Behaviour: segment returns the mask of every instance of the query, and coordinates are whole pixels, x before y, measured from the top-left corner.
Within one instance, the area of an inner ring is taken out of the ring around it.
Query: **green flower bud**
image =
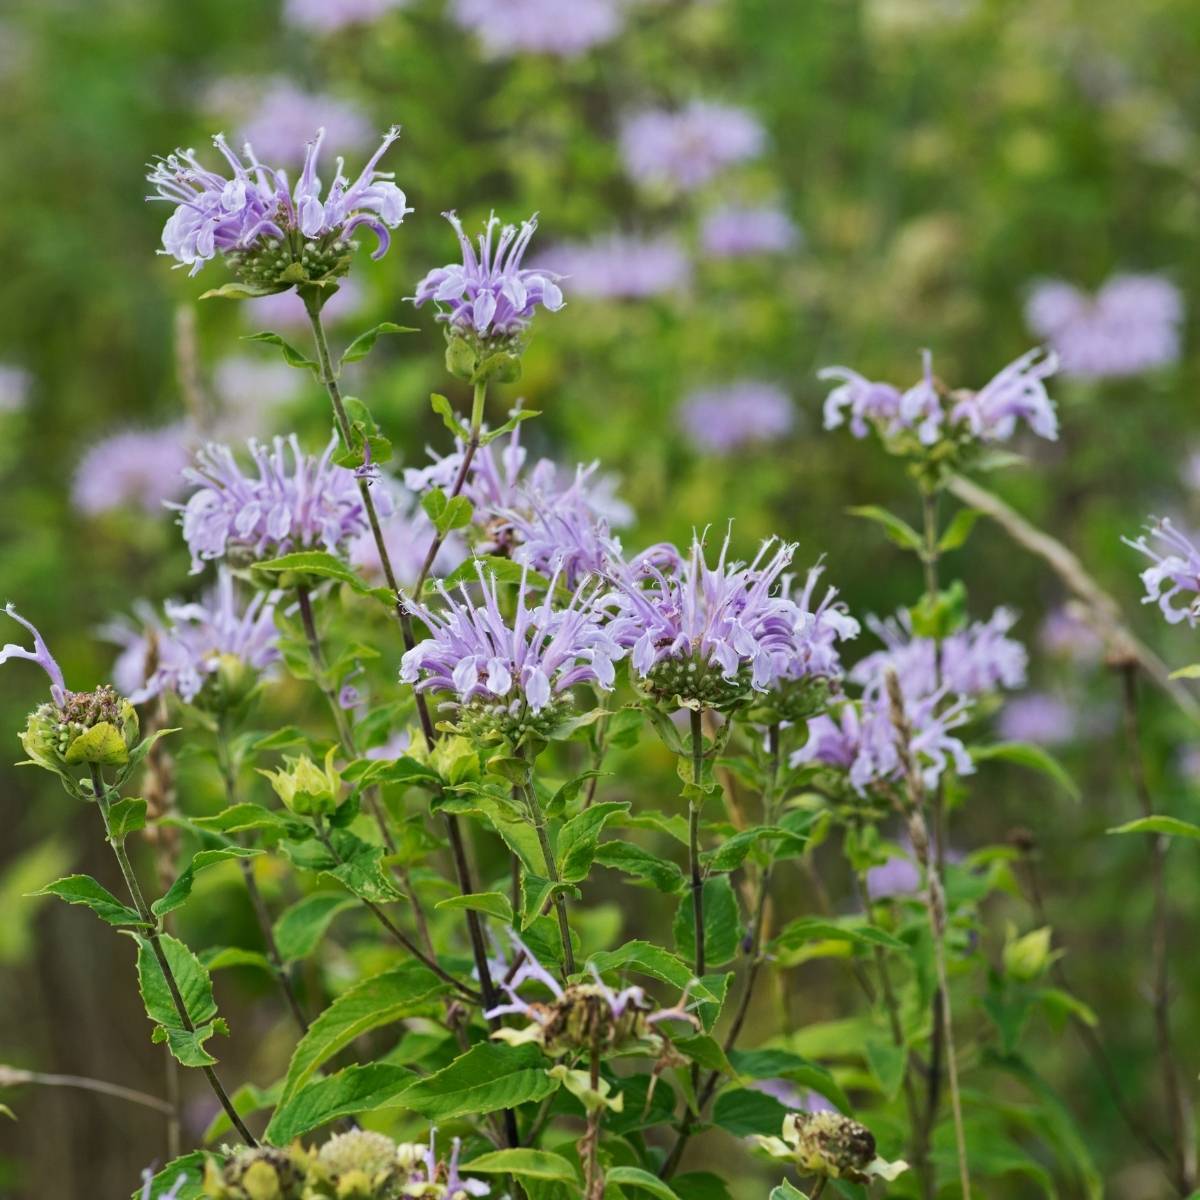
[[[402,1165],[396,1142],[384,1134],[363,1130],[354,1130],[332,1136],[321,1149],[310,1165],[304,1200],[378,1200],[396,1195],[402,1172]]]
[[[1014,926],[1010,923],[1007,929],[1006,943],[1003,952],[1003,961],[1005,972],[1009,977],[1021,982],[1031,982],[1040,976],[1059,955],[1051,950],[1052,929],[1047,926],[1018,937]]]
[[[256,1149],[240,1149],[222,1166],[218,1166],[216,1160],[210,1158],[206,1164],[204,1191],[209,1200],[303,1200],[306,1163],[301,1152],[261,1146]]]
[[[453,376],[472,384],[488,382],[513,383],[521,376],[521,356],[525,347],[517,335],[504,335],[481,337],[457,327],[446,331],[447,346],[445,356],[446,369]]]
[[[266,777],[287,809],[298,816],[328,815],[335,811],[341,801],[341,777],[332,764],[337,748],[332,746],[325,757],[323,770],[306,755],[297,758],[285,757],[286,768],[273,771],[259,769],[259,773]]]
[[[82,693],[67,692],[61,707],[52,703],[42,705],[30,715],[21,738],[22,745],[32,761],[46,769],[61,772],[63,767],[90,764],[105,766],[120,766],[129,762],[129,752],[138,741],[139,721],[133,706],[109,685],[103,685],[92,692]]]

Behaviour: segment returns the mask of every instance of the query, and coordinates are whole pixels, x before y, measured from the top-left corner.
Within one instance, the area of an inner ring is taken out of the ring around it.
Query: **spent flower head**
[[[248,144],[239,157],[218,133],[213,142],[226,162],[227,176],[203,166],[192,150],[179,150],[154,165],[147,178],[156,191],[149,199],[165,201],[176,206],[163,229],[163,252],[195,273],[219,253],[224,255],[242,283],[258,294],[311,284],[330,290],[350,266],[353,233],[362,226],[374,233],[378,243],[372,257],[383,257],[390,243],[390,233],[411,210],[391,174],[377,169],[381,157],[400,133],[394,125],[354,181],[343,173],[343,160],[338,159],[334,177],[325,195],[316,167],[324,138],[323,128],[307,146],[303,166],[293,188],[284,170],[261,164]]]
[[[419,690],[447,693],[462,728],[519,742],[526,734],[544,735],[557,727],[571,707],[570,689],[583,682],[610,691],[615,681],[615,663],[624,656],[620,619],[614,622],[597,602],[596,586],[580,585],[562,607],[554,606],[558,577],[553,577],[541,603],[531,602],[527,573],[522,573],[514,615],[507,617],[501,607],[496,578],[486,576],[482,564],[476,564],[483,602],[477,603],[464,583],[453,594],[439,584],[444,606],[436,611],[413,603],[412,610],[427,626],[431,635],[404,654],[399,678]]]
[[[247,444],[258,474],[245,474],[229,446],[209,444],[197,454],[195,467],[188,468],[184,475],[197,489],[180,508],[180,523],[192,557],[192,573],[199,572],[207,560],[225,559],[235,563],[262,560],[300,549],[321,548],[334,554],[343,552],[355,536],[367,528],[367,517],[354,471],[331,462],[338,442],[335,434],[320,456],[305,455],[295,435],[275,438],[269,447],[253,439]]]
[[[825,1178],[842,1179],[855,1183],[868,1184],[875,1178],[892,1181],[908,1168],[904,1161],[888,1162],[877,1156],[875,1139],[869,1129],[852,1119],[832,1111],[806,1112],[791,1112],[784,1118],[781,1137],[754,1136],[755,1142],[772,1157],[792,1162],[800,1171]]]

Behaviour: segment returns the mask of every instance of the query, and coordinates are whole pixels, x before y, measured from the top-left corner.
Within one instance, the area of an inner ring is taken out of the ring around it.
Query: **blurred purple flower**
[[[399,225],[409,211],[404,193],[393,183],[391,173],[378,171],[377,164],[400,132],[394,125],[353,183],[341,172],[341,159],[323,202],[316,166],[325,134],[321,128],[307,146],[303,166],[294,188],[290,190],[286,173],[261,164],[247,145],[244,159],[233,152],[220,133],[212,139],[230,169],[230,179],[202,166],[193,151],[180,149],[157,163],[146,177],[156,189],[150,200],[163,200],[176,206],[163,231],[163,252],[190,268],[194,276],[216,253],[252,249],[270,242],[283,243],[290,234],[308,241],[343,242],[361,225],[375,233],[379,244],[371,257],[382,258],[390,243],[389,230]]]
[[[910,853],[892,855],[884,864],[870,868],[866,876],[866,889],[869,900],[877,900],[897,896],[910,895],[917,892],[921,884],[921,876],[919,868]]]
[[[411,493],[392,484],[391,490],[391,515],[380,521],[385,547],[398,583],[408,587],[416,582],[436,532],[427,515]],[[367,528],[352,540],[349,547],[349,562],[367,579],[374,584],[382,584],[385,578],[373,532]],[[466,549],[457,534],[451,533],[443,542],[431,569],[435,576],[450,569],[462,559]]]
[[[190,703],[225,658],[234,659],[258,674],[279,660],[274,613],[277,594],[254,593],[243,608],[239,602],[232,573],[222,568],[215,587],[198,602],[184,603],[169,601],[163,606],[168,622],[164,627],[152,618],[141,627],[115,623],[107,627],[104,635],[124,647],[114,670],[114,679],[133,703],[140,703],[163,692],[173,692]]]
[[[0,413],[8,413],[17,411],[25,407],[32,385],[32,375],[23,368],[10,364],[0,363]]]
[[[265,159],[296,166],[302,162],[305,145],[317,128],[324,128],[331,143],[350,150],[361,151],[369,145],[374,135],[373,123],[359,106],[338,96],[305,90],[282,75],[264,79],[229,77],[216,80],[206,91],[205,102],[213,111],[236,119],[237,141],[254,146],[255,154]]]
[[[816,677],[834,680],[841,678],[843,671],[837,643],[858,637],[861,624],[848,613],[844,603],[837,600],[838,590],[830,585],[814,608],[813,599],[824,567],[819,563],[807,572],[804,585],[799,594],[792,594],[798,615],[795,654],[788,657],[777,673],[777,677],[789,679]]]
[[[646,109],[627,118],[620,132],[620,150],[627,174],[637,183],[686,191],[694,190],[713,179],[723,167],[758,156],[765,146],[766,134],[756,116],[746,109],[714,102],[696,100],[680,110]]]
[[[726,206],[713,211],[706,216],[701,226],[700,239],[702,248],[709,257],[718,259],[737,258],[755,255],[784,253],[797,245],[800,239],[798,230],[783,210],[769,206],[748,207]]]
[[[120,508],[137,508],[151,515],[161,515],[165,503],[182,495],[186,489],[185,471],[190,462],[194,435],[184,425],[173,425],[156,430],[127,430],[108,436],[93,444],[81,458],[72,481],[71,498],[75,507],[87,516],[94,516]]]
[[[976,393],[969,393],[957,402],[951,413],[951,422],[963,422],[970,433],[985,442],[1006,441],[1012,437],[1019,421],[1024,421],[1035,434],[1048,440],[1058,439],[1058,424],[1056,410],[1046,391],[1044,380],[1056,372],[1059,363],[1055,353],[1044,354],[1040,348],[1028,352],[1006,367]]]
[[[1187,781],[1194,783],[1200,783],[1200,746],[1193,745],[1184,747],[1179,750],[1176,762],[1177,768]]]
[[[623,622],[620,638],[631,649],[630,662],[635,673],[645,679],[666,663],[675,664],[685,673],[700,664],[715,668],[729,682],[745,671],[754,690],[765,691],[780,670],[780,664],[797,655],[797,607],[775,589],[792,556],[795,546],[767,539],[749,564],[728,561],[729,538],[727,534],[715,566],[708,566],[702,541],[696,536],[686,559],[675,550],[668,561],[655,561],[644,556],[637,564],[619,573],[611,600]]]
[[[431,270],[418,284],[412,301],[418,307],[429,300],[448,307],[448,311],[439,311],[438,319],[482,337],[516,335],[526,330],[538,305],[557,312],[565,304],[556,273],[520,266],[537,226],[537,214],[523,222],[519,231],[512,225],[503,226],[493,245],[493,235],[500,222],[493,213],[478,240],[478,257],[455,212],[444,214],[454,229],[462,248],[463,262]]]
[[[378,19],[390,11],[405,7],[410,0],[285,0],[283,16],[288,23],[316,34],[328,34],[353,25],[368,24]]]
[[[700,450],[716,454],[728,453],[748,444],[773,441],[786,435],[795,424],[795,414],[791,399],[784,390],[769,382],[746,379],[721,388],[697,390],[685,397],[678,410],[679,423],[691,442]]]
[[[578,57],[593,46],[609,40],[620,32],[622,21],[617,0],[572,0],[568,9],[564,9],[560,0],[453,0],[452,13],[456,22],[479,37],[487,54],[507,57],[521,52],[544,53],[566,58]]]
[[[440,585],[444,608],[436,612],[414,603],[411,610],[429,627],[430,636],[402,656],[400,679],[421,691],[452,692],[460,706],[477,701],[504,706],[513,717],[527,709],[536,715],[576,684],[589,683],[609,691],[615,680],[614,663],[625,655],[619,639],[620,627],[606,621],[593,590],[577,589],[565,608],[553,608],[554,580],[541,604],[530,608],[527,584],[523,577],[513,618],[506,617],[501,609],[495,578],[485,578],[483,565],[476,566],[483,591],[483,605],[475,605],[465,584],[459,586],[457,598]]]
[[[643,237],[631,234],[609,233],[587,241],[560,243],[538,258],[537,265],[554,272],[568,284],[572,295],[600,299],[642,299],[668,292],[685,290],[691,279],[691,264],[681,244],[672,236]]]
[[[256,329],[287,330],[308,332],[310,325],[304,303],[294,291],[284,291],[246,301],[245,308],[248,318]],[[356,314],[364,305],[366,298],[361,286],[352,276],[339,281],[338,289],[325,300],[321,310],[322,319],[327,325],[343,321]]]
[[[1043,692],[1030,692],[1007,702],[999,714],[996,725],[999,736],[1006,741],[1026,742],[1046,746],[1057,746],[1071,741],[1080,734],[1077,706],[1051,694]]]
[[[270,447],[251,439],[248,445],[258,476],[244,474],[229,446],[210,443],[197,454],[196,465],[185,472],[187,481],[197,488],[184,505],[173,505],[181,511],[180,523],[192,556],[192,573],[200,572],[206,559],[266,559],[296,550],[321,547],[331,553],[341,553],[368,524],[354,471],[331,464],[338,442],[335,434],[319,457],[304,454],[295,434],[274,438]]]
[[[1050,656],[1071,661],[1081,665],[1092,665],[1100,661],[1104,653],[1104,640],[1091,624],[1076,612],[1072,604],[1063,604],[1050,611],[1043,620],[1038,635],[1039,644]]]
[[[1092,297],[1063,280],[1044,281],[1033,288],[1026,306],[1026,319],[1032,331],[1049,342],[1059,357],[1064,375],[1090,379],[1123,378],[1175,363],[1180,355],[1184,305],[1180,290],[1165,277],[1151,274],[1120,274],[1112,276]]]
[[[364,753],[364,757],[371,760],[389,760],[401,757],[406,754],[412,744],[412,735],[410,731],[405,729],[393,733],[381,744],[368,748]]]
[[[1147,532],[1136,539],[1122,539],[1125,543],[1153,560],[1154,565],[1142,571],[1140,576],[1147,591],[1142,603],[1157,603],[1165,619],[1173,625],[1186,620],[1193,629],[1200,618],[1200,549],[1166,517],[1146,527]],[[1184,596],[1184,605],[1176,606],[1172,602],[1179,595]]]

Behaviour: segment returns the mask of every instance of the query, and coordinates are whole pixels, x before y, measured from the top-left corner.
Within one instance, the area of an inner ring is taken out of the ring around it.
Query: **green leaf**
[[[638,879],[644,880],[660,891],[669,894],[676,894],[685,887],[685,879],[681,868],[675,863],[652,854],[633,843],[615,840],[601,843],[597,846],[594,861],[600,865],[621,871]]]
[[[939,540],[937,548],[941,552],[949,552],[959,549],[965,543],[979,518],[983,515],[981,511],[973,508],[960,508],[955,514]]]
[[[721,844],[716,850],[702,853],[701,860],[708,873],[725,873],[738,869],[756,844],[761,841],[784,841],[790,843],[790,848],[800,852],[806,844],[806,839],[789,830],[774,826],[758,826],[738,832]]]
[[[265,955],[260,952],[233,946],[205,948],[197,956],[208,971],[212,971],[236,967],[253,967],[274,974],[274,968]]]
[[[817,918],[800,918],[791,922],[783,928],[770,944],[770,952],[779,956],[782,961],[786,961],[788,953],[798,949],[813,941],[828,940],[844,941],[866,948],[877,946],[885,949],[906,952],[909,946],[858,916],[853,916],[832,920],[825,920]]]
[[[445,985],[427,968],[417,965],[407,965],[363,980],[340,996],[316,1018],[293,1052],[282,1091],[283,1104],[291,1099],[320,1065],[366,1031],[395,1022],[424,1010],[429,1000],[445,990]]]
[[[521,409],[512,412],[508,420],[496,429],[481,433],[479,440],[480,446],[485,446],[497,439],[511,432],[520,422],[542,415],[537,411]]]
[[[727,876],[719,875],[705,881],[703,885],[703,905],[705,960],[707,965],[716,966],[730,961],[735,955],[744,932],[736,898]],[[692,900],[690,891],[681,897],[674,921],[674,936],[676,949],[684,959],[695,961],[695,936]]]
[[[720,1045],[715,1039],[706,1034],[674,1039],[674,1045],[690,1059],[706,1069],[717,1071],[725,1075],[734,1074],[733,1068]]]
[[[552,1182],[577,1184],[579,1176],[575,1164],[558,1154],[538,1149],[516,1148],[490,1152],[462,1165],[460,1169],[463,1174],[506,1174]]]
[[[229,282],[216,289],[210,289],[202,293],[198,299],[221,298],[239,300],[258,298],[279,293],[287,290],[290,285],[272,286],[259,286],[235,282]]]
[[[1182,679],[1195,679],[1200,678],[1200,663],[1196,663],[1177,669],[1170,674],[1169,678],[1173,680]]]
[[[785,1078],[817,1092],[829,1100],[844,1113],[852,1113],[852,1106],[848,1097],[829,1071],[819,1063],[787,1050],[767,1048],[746,1051],[732,1050],[728,1056],[737,1074],[757,1079]]]
[[[58,880],[34,892],[28,893],[29,897],[53,895],[71,904],[82,904],[90,909],[105,922],[114,926],[146,926],[137,911],[121,902],[94,879],[84,874],[74,874]]]
[[[1076,784],[1059,762],[1042,747],[1022,742],[1006,742],[983,746],[972,746],[967,749],[975,762],[998,759],[1015,763],[1043,773],[1057,783],[1075,800],[1080,800],[1081,794]]]
[[[522,578],[526,578],[529,585],[542,588],[549,587],[549,580],[538,572],[528,569],[508,558],[496,556],[472,556],[463,561],[444,581],[447,589],[462,583],[472,583],[477,581],[479,568],[482,568],[484,578],[494,577],[500,583],[520,584]]]
[[[671,1182],[680,1200],[730,1200],[729,1192],[724,1180],[710,1172],[697,1171],[677,1175],[673,1177]]]
[[[151,905],[151,911],[160,918],[177,909],[186,902],[192,891],[196,874],[210,867],[231,859],[251,858],[261,854],[261,850],[236,846],[199,850],[183,872],[179,875],[166,893]]]
[[[444,536],[452,531],[470,525],[473,513],[473,507],[471,501],[462,494],[448,499],[439,516],[435,518],[434,523],[439,533]]]
[[[112,804],[109,811],[109,825],[113,841],[120,843],[131,833],[139,831],[145,827],[147,806],[144,798],[128,797],[119,800]]]
[[[867,1061],[880,1086],[881,1092],[889,1101],[897,1095],[904,1078],[907,1067],[907,1049],[902,1045],[897,1045],[891,1037],[882,1033],[866,1039],[864,1046]]]
[[[923,539],[913,528],[901,519],[880,506],[871,505],[849,507],[847,513],[881,524],[890,541],[905,549],[920,552],[924,549]]]
[[[384,334],[415,333],[417,329],[402,326],[392,322],[382,322],[356,337],[347,347],[343,353],[340,360],[342,364],[358,361],[364,358],[370,353],[379,337]]]
[[[674,1190],[666,1183],[650,1172],[634,1166],[615,1166],[608,1169],[605,1178],[606,1183],[628,1188],[634,1188],[648,1192],[662,1200],[680,1200]]]
[[[314,1080],[277,1108],[264,1134],[265,1141],[277,1146],[285,1146],[296,1138],[339,1117],[373,1111],[400,1103],[417,1078],[410,1070],[389,1064],[374,1063],[363,1066],[350,1066],[330,1076]]]
[[[267,1088],[260,1088],[251,1083],[244,1084],[235,1090],[230,1098],[236,1112],[242,1117],[274,1107],[278,1102],[281,1083],[277,1083]],[[218,1138],[232,1130],[233,1126],[227,1113],[221,1107],[215,1114],[201,1136],[201,1141],[205,1144],[211,1144]]]
[[[457,910],[464,909],[482,912],[498,919],[506,924],[511,925],[513,918],[512,904],[509,898],[501,893],[493,892],[462,894],[449,897],[437,903],[435,907],[440,910],[445,909]]]
[[[1200,826],[1167,815],[1154,815],[1137,819],[1107,830],[1108,834],[1153,834],[1184,837],[1195,839],[1200,838]]]
[[[174,1186],[180,1175],[184,1176],[186,1181],[177,1193],[171,1193],[179,1200],[204,1200],[203,1178],[205,1166],[205,1154],[197,1150],[175,1159],[169,1163],[153,1176],[148,1195],[156,1198],[166,1193]],[[141,1187],[131,1196],[131,1200],[143,1200],[147,1193]]]
[[[453,436],[465,442],[470,438],[469,430],[458,420],[448,399],[443,395],[435,393],[430,396],[431,406],[434,412],[441,417],[446,428]]]
[[[599,952],[590,956],[590,961],[602,974],[621,969],[633,971],[667,983],[682,992],[694,978],[694,971],[677,955],[648,941],[634,940],[616,950]],[[691,996],[713,1003],[719,1002],[720,997],[703,984],[693,984]]]
[[[333,920],[339,913],[357,907],[357,900],[340,892],[315,892],[304,897],[282,912],[274,923],[273,934],[281,958],[286,962],[304,959],[314,951]]]
[[[290,366],[311,371],[315,378],[320,378],[320,369],[318,363],[308,358],[279,335],[269,330],[243,336],[243,340],[247,340],[272,345],[279,349],[286,363]],[[225,293],[225,288],[218,289],[218,293]]]
[[[743,1137],[755,1134],[779,1136],[784,1120],[790,1110],[777,1100],[762,1092],[747,1088],[733,1088],[720,1092],[713,1109],[712,1121],[736,1137]]]
[[[808,1200],[808,1194],[800,1191],[785,1178],[769,1192],[768,1200]]]
[[[331,579],[349,586],[358,594],[371,596],[391,606],[395,601],[393,594],[386,588],[373,587],[364,581],[339,559],[325,552],[309,550],[291,553],[254,565],[254,570],[273,573],[293,572]]]
[[[147,1014],[156,1027],[153,1041],[167,1041],[172,1053],[183,1066],[194,1067],[214,1064],[217,1060],[204,1048],[204,1043],[216,1033],[228,1033],[226,1023],[219,1018],[208,972],[189,948],[169,934],[160,934],[158,941],[195,1031],[187,1030],[173,1001],[171,992],[149,939],[135,934],[139,949],[137,965],[140,989]]]
[[[607,802],[593,805],[566,822],[559,831],[556,848],[561,878],[566,882],[579,882],[586,879],[595,856],[599,836],[607,822],[619,813],[627,812],[630,808],[629,802]]]
[[[546,1059],[534,1045],[511,1046],[492,1042],[483,1042],[474,1046],[442,1070],[420,1080],[405,1093],[404,1106],[435,1122],[452,1120],[467,1116],[477,1116],[545,1098],[559,1085],[546,1074]]]

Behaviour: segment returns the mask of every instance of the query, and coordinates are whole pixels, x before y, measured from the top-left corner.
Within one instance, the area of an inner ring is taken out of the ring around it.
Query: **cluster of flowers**
[[[933,375],[931,354],[925,351],[923,378],[904,391],[886,382],[873,382],[854,371],[838,365],[821,370],[821,378],[839,381],[825,402],[824,421],[827,430],[847,424],[855,437],[865,437],[873,426],[887,441],[905,434],[914,435],[922,446],[929,447],[946,438],[962,438],[985,443],[1008,441],[1022,422],[1039,437],[1055,441],[1058,431],[1057,413],[1043,382],[1057,370],[1057,356],[1034,349],[1008,365],[977,392],[963,390],[947,391]]]
[[[267,1196],[283,1200],[461,1200],[490,1194],[490,1185],[460,1173],[461,1140],[454,1138],[449,1158],[438,1158],[435,1127],[427,1146],[417,1143],[398,1143],[382,1133],[358,1129],[333,1135],[318,1149],[305,1150],[295,1147],[284,1150],[267,1147],[234,1150],[220,1166],[214,1158],[207,1159],[203,1194],[211,1200],[255,1200]]]

